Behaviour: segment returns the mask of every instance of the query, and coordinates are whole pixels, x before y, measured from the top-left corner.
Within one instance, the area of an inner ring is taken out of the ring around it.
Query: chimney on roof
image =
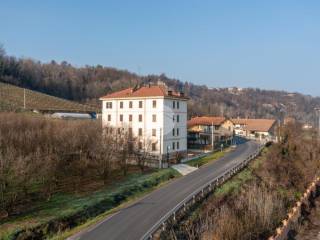
[[[136,84],[134,88],[131,89],[131,93],[132,93],[140,88],[140,85],[138,84]]]

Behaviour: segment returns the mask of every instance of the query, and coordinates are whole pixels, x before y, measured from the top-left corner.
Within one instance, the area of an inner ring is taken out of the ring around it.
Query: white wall
[[[176,100],[172,99],[164,99],[164,124],[165,122],[164,129],[164,136],[163,153],[167,153],[168,146],[169,148],[169,153],[177,151],[183,151],[187,150],[187,101]],[[174,141],[176,146],[178,141],[180,146],[178,150],[177,149],[173,150],[172,145]],[[173,109],[173,101],[176,101],[176,107]],[[175,128],[175,136],[173,136],[172,131],[173,128]],[[177,136],[177,128],[179,128],[179,136]],[[177,105],[177,101],[179,101],[179,108],[178,110]],[[179,122],[177,122],[177,115],[179,115]],[[173,115],[176,118],[173,122]]]
[[[156,154],[163,154],[167,153],[167,147],[170,146],[169,153],[187,150],[187,102],[181,100],[165,99],[162,97],[157,98],[147,98],[116,100],[103,100],[102,115],[102,122],[104,127],[109,126],[117,128],[122,127],[127,128],[132,126],[133,135],[138,138],[138,129],[143,128],[143,136],[140,141],[147,143],[149,138],[153,142],[157,142],[157,151],[151,153]],[[172,128],[179,129],[179,136],[172,136]],[[177,142],[179,142],[179,149],[172,150],[172,142],[175,142],[177,148]],[[106,109],[106,102],[112,102],[112,109]],[[176,103],[176,107],[173,110],[173,101],[179,101],[179,110]],[[156,122],[152,122],[152,115],[156,114],[157,118]],[[156,129],[156,137],[152,137],[152,129]],[[157,100],[157,106],[153,109],[153,100]],[[139,101],[143,101],[143,108],[139,108]],[[142,114],[143,120],[139,123],[139,114]],[[129,117],[130,113],[133,117],[132,122],[129,122]],[[133,108],[129,108],[129,103],[131,100],[133,104]],[[123,122],[120,122],[120,114],[123,114]],[[120,102],[123,102],[123,109],[120,108]],[[108,121],[108,115],[111,115],[111,121]],[[179,115],[179,122],[177,122],[177,115]],[[175,121],[173,121],[173,116],[175,116]]]

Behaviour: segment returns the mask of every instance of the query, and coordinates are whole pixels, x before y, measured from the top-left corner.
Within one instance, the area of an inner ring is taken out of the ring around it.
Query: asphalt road
[[[100,240],[140,240],[146,232],[162,217],[190,194],[203,185],[211,181],[227,170],[230,169],[253,153],[258,147],[257,143],[250,141],[239,145],[234,151],[227,154],[220,159],[199,169],[164,186],[154,191],[126,208],[120,210],[100,223],[92,227],[72,239]]]

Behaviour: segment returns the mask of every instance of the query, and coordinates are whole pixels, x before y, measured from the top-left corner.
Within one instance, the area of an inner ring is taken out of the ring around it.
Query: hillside
[[[55,97],[49,95],[26,89],[25,92],[25,98],[26,110],[30,110],[49,111],[57,111],[80,112],[96,112],[98,109],[90,106],[81,104],[67,100]],[[19,87],[8,84],[2,83],[0,81],[0,111],[19,111],[24,109],[24,89]]]
[[[75,67],[66,62],[59,63],[52,61],[49,63],[43,63],[29,59],[18,59],[14,57],[8,56],[0,49],[0,82],[4,82],[38,91],[58,97],[80,102],[93,104],[99,108],[99,97],[105,94],[142,83],[162,81],[172,88],[185,91],[190,98],[188,109],[189,116],[205,114],[220,115],[225,115],[231,117],[252,117],[277,118],[292,117],[304,122],[315,123],[315,117],[314,108],[320,106],[320,98],[315,98],[310,96],[297,93],[290,93],[282,91],[270,91],[257,89],[221,88],[210,88],[169,78],[164,75],[156,75],[142,76],[126,71],[99,65],[95,66]],[[214,86],[213,80],[210,86]]]

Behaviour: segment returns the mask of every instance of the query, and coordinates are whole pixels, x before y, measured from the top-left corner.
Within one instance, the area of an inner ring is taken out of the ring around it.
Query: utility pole
[[[167,165],[168,168],[170,166],[169,162],[170,158],[169,152],[170,148],[170,146],[167,146],[167,163],[168,167]]]
[[[211,139],[212,149],[212,153],[214,150],[214,126],[212,121],[211,132]]]
[[[24,87],[24,93],[23,91],[24,95],[24,109],[26,109],[26,92]]]
[[[278,137],[277,142],[281,142],[281,121],[282,120],[278,119]]]

